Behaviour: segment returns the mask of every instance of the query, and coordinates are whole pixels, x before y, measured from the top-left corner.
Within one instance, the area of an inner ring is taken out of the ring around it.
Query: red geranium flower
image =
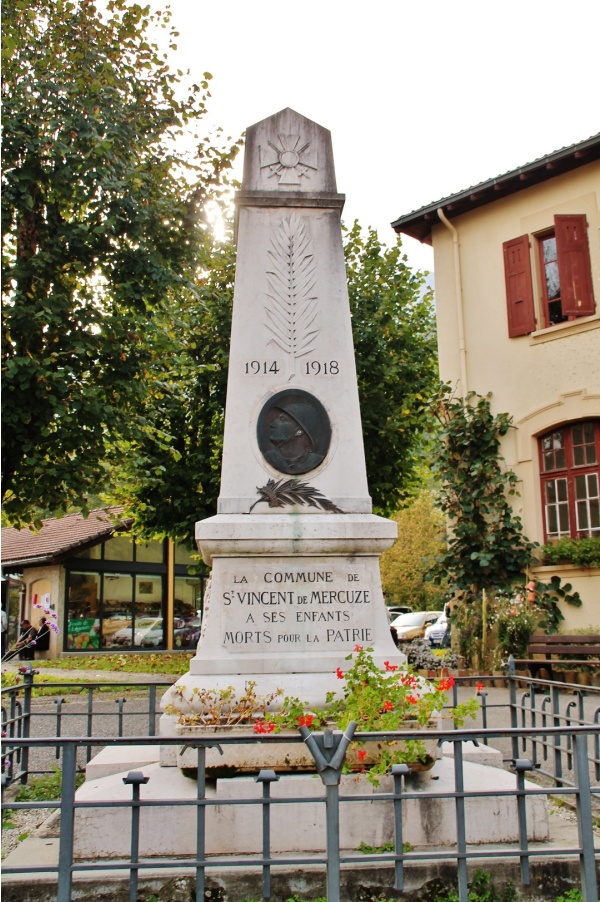
[[[356,644],[354,648],[354,652],[358,652],[362,650],[363,648],[363,646]]]
[[[362,749],[358,751],[358,757],[359,761],[363,761],[367,755],[367,751],[363,749]]]
[[[344,673],[340,667],[339,666],[336,670],[336,675],[338,679],[344,679]]]
[[[387,712],[388,711],[393,710],[394,706],[390,701],[386,700],[383,705],[383,710]]]
[[[309,714],[299,716],[297,717],[299,726],[303,726],[310,727],[313,721],[313,715]]]
[[[398,665],[391,665],[389,661],[385,661],[384,664],[386,671],[393,672],[397,671],[398,669]]]

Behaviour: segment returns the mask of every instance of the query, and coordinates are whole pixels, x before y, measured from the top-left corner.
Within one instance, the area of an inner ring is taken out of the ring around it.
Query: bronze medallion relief
[[[260,412],[257,423],[257,439],[260,450],[266,460],[278,471],[287,474],[304,474],[316,468],[324,459],[329,449],[331,438],[331,426],[326,410],[319,400],[306,391],[289,389],[279,392],[267,401]]]

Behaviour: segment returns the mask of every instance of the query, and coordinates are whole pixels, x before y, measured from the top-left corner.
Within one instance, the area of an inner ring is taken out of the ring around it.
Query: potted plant
[[[238,697],[230,686],[220,692],[195,689],[197,713],[185,714],[172,705],[166,711],[177,718],[177,733],[183,736],[223,732],[235,728],[260,734],[297,731],[299,727],[345,729],[352,720],[358,723],[358,732],[389,732],[436,727],[447,702],[447,693],[454,681],[451,675],[429,680],[415,673],[411,666],[401,667],[386,661],[382,670],[374,662],[371,649],[357,645],[347,660],[353,663],[345,670],[338,666],[336,673],[343,685],[339,694],[330,693],[323,708],[311,709],[298,698],[288,697],[279,700],[283,693],[279,690],[264,698],[256,695],[254,682],[249,682],[243,695]],[[433,750],[422,740],[401,739],[351,744],[346,760],[346,771],[366,771],[373,783],[395,763],[407,763],[414,771],[431,767],[435,760]],[[303,744],[290,744],[289,748],[274,745],[273,754],[282,751],[282,759],[270,765],[293,771],[313,770],[313,760]],[[257,757],[251,746],[245,746],[251,754],[236,758],[237,764],[222,760],[217,761],[217,767],[247,772],[257,768]],[[446,711],[458,727],[462,725],[467,716],[475,716],[479,706],[475,697]]]

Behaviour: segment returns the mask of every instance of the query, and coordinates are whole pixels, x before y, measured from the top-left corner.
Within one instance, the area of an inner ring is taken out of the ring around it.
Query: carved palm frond
[[[309,235],[306,226],[298,216],[292,214],[288,219],[284,219],[275,231],[268,254],[271,266],[267,272],[268,288],[266,309],[266,327],[273,337],[269,340],[295,359],[313,351],[313,341],[321,330],[314,327],[318,312],[318,299],[315,293],[315,278],[316,268]]]
[[[265,502],[272,508],[290,505],[305,505],[335,513],[344,513],[333,502],[324,497],[320,491],[305,483],[291,479],[277,481],[269,480],[265,486],[256,488],[260,496],[250,508],[249,514],[258,503]]]

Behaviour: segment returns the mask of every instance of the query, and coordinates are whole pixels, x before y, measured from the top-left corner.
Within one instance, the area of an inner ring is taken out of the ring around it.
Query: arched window
[[[600,536],[600,420],[591,420],[564,425],[545,434],[539,440],[540,466],[545,540],[550,541],[564,537]]]

